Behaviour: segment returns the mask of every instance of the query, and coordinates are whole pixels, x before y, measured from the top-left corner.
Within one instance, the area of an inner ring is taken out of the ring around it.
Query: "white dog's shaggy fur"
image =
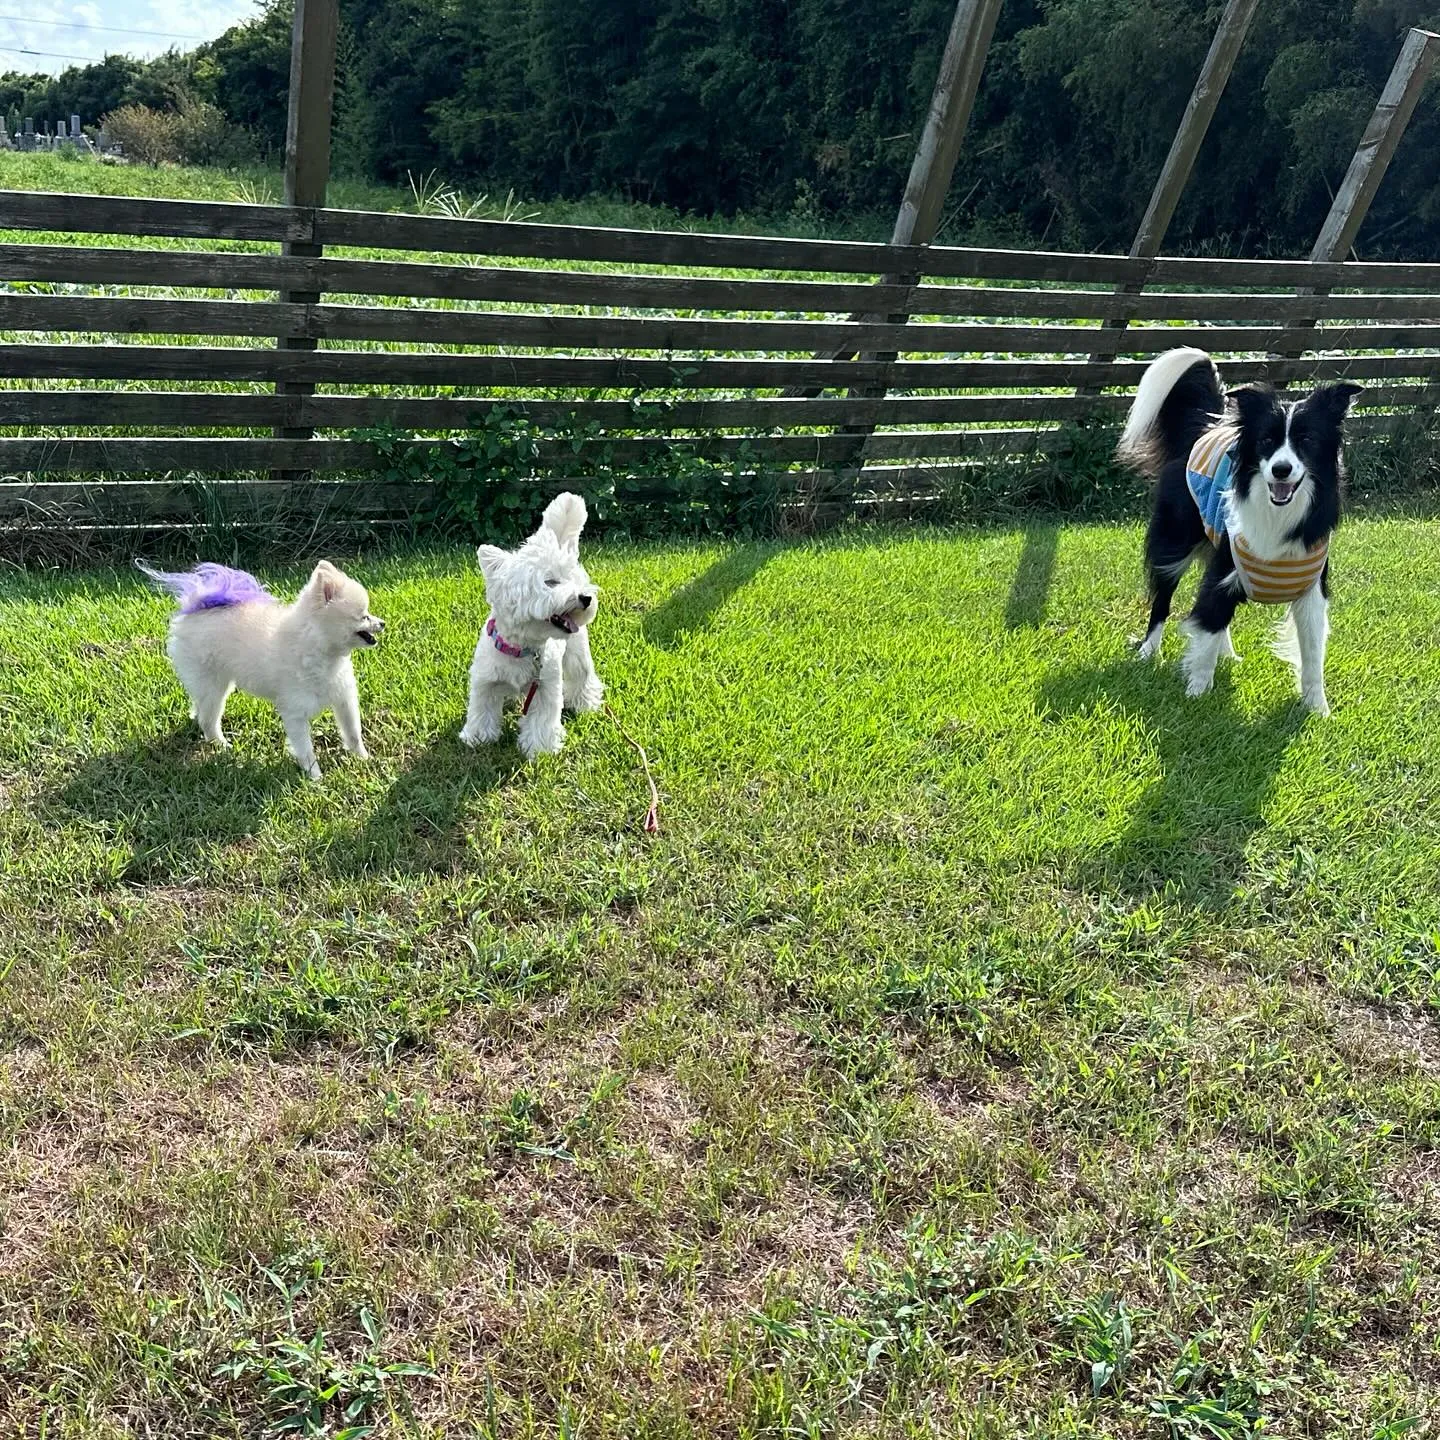
[[[548,504],[539,529],[513,553],[488,545],[477,550],[490,610],[470,667],[467,718],[459,738],[471,747],[500,739],[504,703],[513,696],[526,697],[518,733],[518,746],[527,759],[561,750],[565,735],[561,709],[583,712],[599,709],[604,688],[592,662],[587,629],[598,609],[595,588],[579,559],[579,537],[588,517],[583,498],[564,492]]]
[[[229,745],[220,727],[225,703],[232,689],[267,699],[277,707],[286,731],[289,751],[309,780],[320,779],[311,736],[311,721],[326,709],[333,710],[344,749],[361,758],[369,758],[361,736],[359,701],[350,652],[376,644],[385,622],[371,614],[365,587],[322,560],[293,604],[280,604],[247,574],[210,565],[185,574],[167,575],[140,567],[182,603],[171,623],[167,650],[204,737],[223,748]]]

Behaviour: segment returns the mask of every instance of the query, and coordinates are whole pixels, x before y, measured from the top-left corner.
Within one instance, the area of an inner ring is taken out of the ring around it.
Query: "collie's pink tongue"
[[[1281,505],[1288,503],[1292,498],[1298,486],[1299,481],[1282,481],[1270,480],[1268,484],[1271,499],[1274,504]]]

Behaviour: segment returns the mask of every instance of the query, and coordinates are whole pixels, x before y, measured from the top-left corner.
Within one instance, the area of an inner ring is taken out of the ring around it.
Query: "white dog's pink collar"
[[[523,646],[517,646],[505,640],[498,632],[493,614],[488,620],[485,629],[486,635],[492,639],[495,646],[502,654],[512,658],[521,659],[533,656],[535,652]]]

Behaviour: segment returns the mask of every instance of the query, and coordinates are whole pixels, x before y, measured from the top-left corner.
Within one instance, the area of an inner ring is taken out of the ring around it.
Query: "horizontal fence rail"
[[[844,496],[920,494],[964,467],[1063,441],[1068,426],[1118,418],[1149,358],[1178,344],[1199,344],[1219,357],[1227,384],[1263,379],[1288,388],[1341,377],[1363,382],[1361,425],[1430,414],[1440,394],[1440,264],[1156,258],[627,230],[262,205],[0,192],[0,475],[0,526],[194,523],[223,500],[233,514],[261,514],[281,493],[303,494],[316,511],[382,519],[414,510],[414,487],[375,479],[377,430],[434,438],[483,427],[495,406],[566,434],[541,443],[542,457],[582,486],[595,465],[658,469],[677,444],[698,460],[777,471],[795,488]],[[321,247],[319,256],[279,254],[282,244]],[[332,471],[350,479],[297,481]]]

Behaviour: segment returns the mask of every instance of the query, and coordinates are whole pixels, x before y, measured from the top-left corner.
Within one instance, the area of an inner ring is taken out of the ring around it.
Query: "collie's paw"
[[[1160,656],[1162,648],[1163,635],[1157,632],[1153,632],[1149,635],[1141,637],[1134,637],[1131,642],[1137,658],[1143,661],[1156,661]]]

